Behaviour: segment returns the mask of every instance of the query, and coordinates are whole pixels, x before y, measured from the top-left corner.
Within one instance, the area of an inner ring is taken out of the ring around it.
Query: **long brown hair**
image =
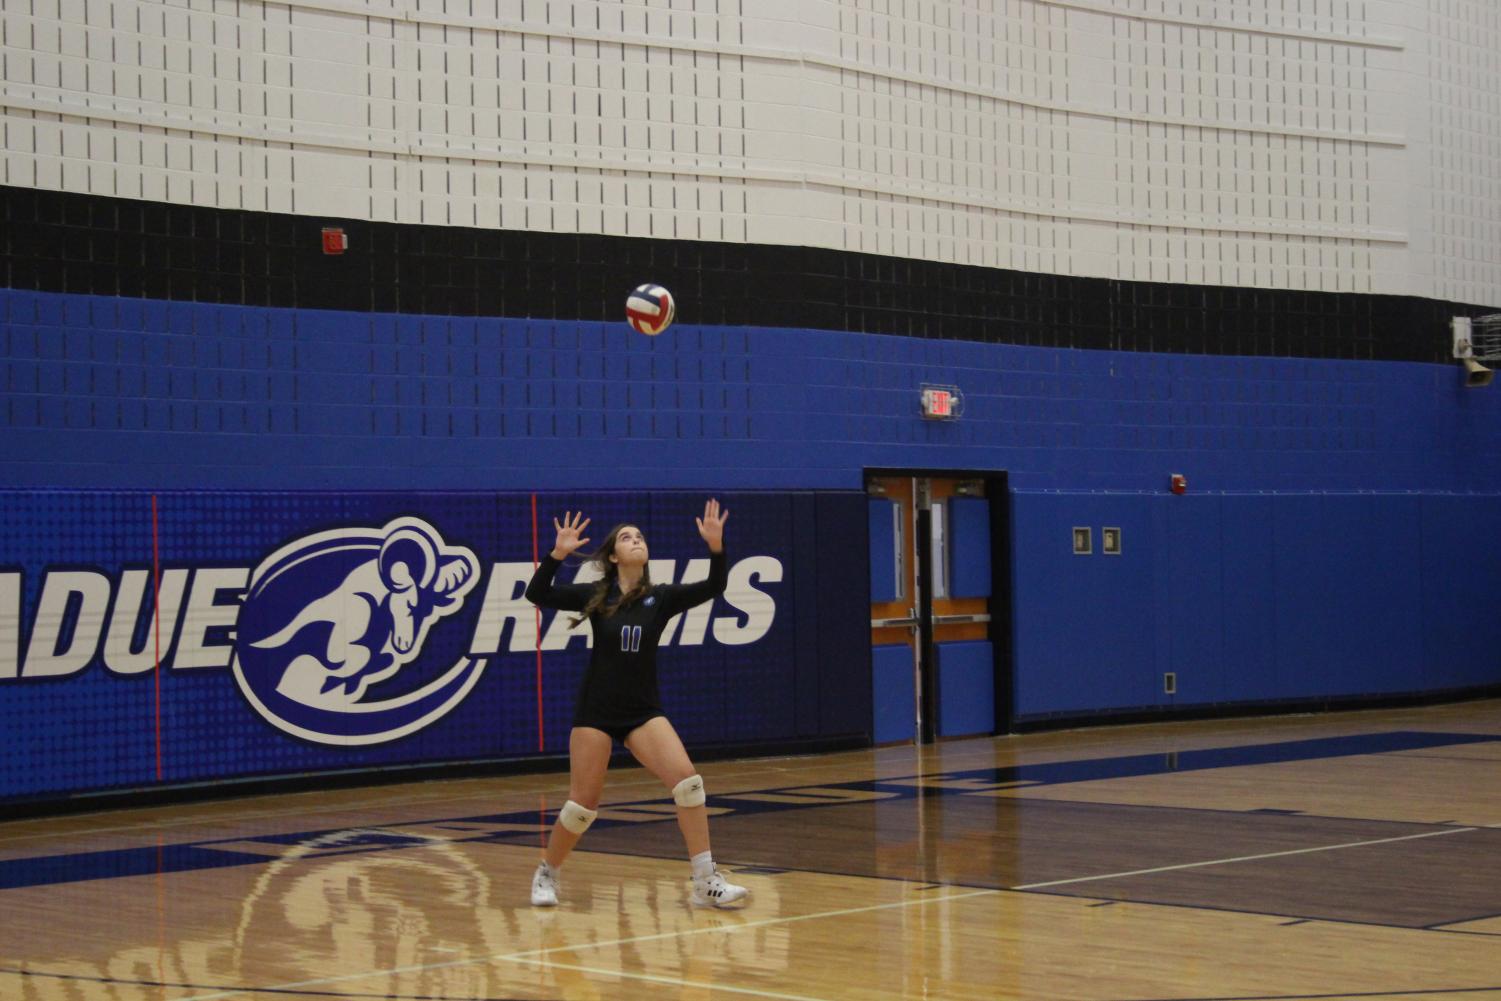
[[[648,566],[643,565],[641,578],[629,592],[621,594],[616,601],[605,607],[611,587],[618,584],[618,565],[609,558],[614,552],[619,532],[628,527],[637,527],[629,523],[619,523],[612,528],[599,547],[585,559],[585,565],[594,564],[601,569],[601,577],[595,582],[593,591],[579,617],[573,620],[574,627],[587,620],[597,611],[602,609],[605,617],[612,616],[621,609],[628,607],[647,595],[652,587]]]

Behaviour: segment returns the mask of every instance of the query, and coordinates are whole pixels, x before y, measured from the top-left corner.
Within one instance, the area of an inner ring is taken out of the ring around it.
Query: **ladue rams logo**
[[[523,594],[536,566],[530,559],[481,561],[469,548],[448,543],[431,520],[409,516],[343,524],[273,542],[269,555],[231,563],[197,559],[179,544],[165,566],[118,561],[129,540],[112,540],[102,522],[99,533],[110,554],[99,564],[88,555],[33,568],[0,566],[0,697],[16,686],[50,686],[76,678],[83,703],[113,713],[116,702],[99,684],[156,674],[171,704],[194,707],[219,698],[228,675],[251,710],[279,732],[319,745],[355,748],[400,741],[463,711],[460,704],[477,693],[482,674],[513,658],[592,647],[592,629],[565,614],[541,615]],[[766,637],[778,618],[775,585],[785,579],[782,561],[773,555],[752,554],[731,564],[724,595],[674,616],[662,632],[661,645],[690,648],[713,644],[729,655]],[[710,559],[653,560],[652,576],[665,584],[706,580]],[[0,709],[25,714],[35,701],[0,698]],[[586,565],[572,581],[587,584]]]
[[[238,621],[238,640],[231,668],[244,696],[264,718],[287,733],[324,744],[355,745],[387,742],[424,728],[459,704],[478,681],[487,661],[466,654],[421,686],[401,686],[395,676],[419,656],[430,629],[442,618],[456,613],[479,578],[479,563],[471,549],[446,545],[436,529],[418,518],[404,517],[378,528],[341,528],[303,537],[267,556],[252,573]],[[381,687],[399,687],[400,693],[380,699]]]

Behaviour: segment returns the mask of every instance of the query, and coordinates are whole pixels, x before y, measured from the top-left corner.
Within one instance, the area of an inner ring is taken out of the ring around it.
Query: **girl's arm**
[[[539,607],[572,611],[583,611],[593,590],[591,585],[570,584],[562,585],[555,584],[553,579],[562,562],[549,553],[543,556],[525,592],[525,598]]]
[[[706,580],[687,584],[673,585],[664,588],[667,592],[665,603],[669,614],[675,614],[717,597],[725,591],[727,583],[727,560],[723,549],[717,552],[711,552],[709,574]]]
[[[552,581],[561,562],[590,540],[580,537],[590,521],[580,513],[566,512],[561,524],[555,517],[553,521],[557,534],[553,550],[542,558],[525,592],[526,599],[541,607],[575,611],[583,611],[592,591],[590,585],[555,585]]]
[[[704,515],[696,520],[699,533],[710,549],[711,557],[708,579],[700,582],[675,586],[670,589],[667,599],[667,603],[671,612],[679,612],[721,595],[727,587],[727,563],[723,546],[723,529],[729,513],[727,509],[721,509],[717,499],[711,499],[706,503]]]

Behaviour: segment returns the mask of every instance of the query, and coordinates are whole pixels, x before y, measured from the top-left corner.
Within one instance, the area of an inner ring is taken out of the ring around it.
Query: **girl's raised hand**
[[[703,517],[696,519],[698,531],[712,552],[720,552],[723,548],[723,528],[729,513],[727,509],[721,510],[718,500],[710,498],[706,503]]]
[[[566,512],[561,524],[555,516],[553,523],[557,534],[552,554],[553,558],[561,561],[591,540],[581,537],[590,520],[583,517],[582,512]]]

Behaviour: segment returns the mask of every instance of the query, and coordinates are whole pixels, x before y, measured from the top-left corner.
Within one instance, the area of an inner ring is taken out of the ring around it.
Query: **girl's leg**
[[[574,727],[570,735],[570,776],[569,799],[590,810],[598,809],[612,746],[611,738],[605,732],[589,727]],[[554,869],[559,868],[582,836],[568,830],[559,820],[552,826],[544,855],[545,861]]]
[[[696,772],[678,735],[666,717],[659,716],[647,721],[628,735],[624,743],[639,762],[656,776],[670,791],[683,780],[693,776]],[[686,807],[678,805],[677,818],[690,858],[710,850],[707,811],[705,806]]]
[[[677,819],[685,840],[693,870],[691,902],[696,906],[725,907],[747,897],[748,889],[728,882],[714,867],[710,846],[706,805],[684,806],[680,802],[677,806]],[[636,758],[672,791],[684,780],[695,776],[695,770],[677,733],[665,717],[655,717],[627,735],[626,744]]]

